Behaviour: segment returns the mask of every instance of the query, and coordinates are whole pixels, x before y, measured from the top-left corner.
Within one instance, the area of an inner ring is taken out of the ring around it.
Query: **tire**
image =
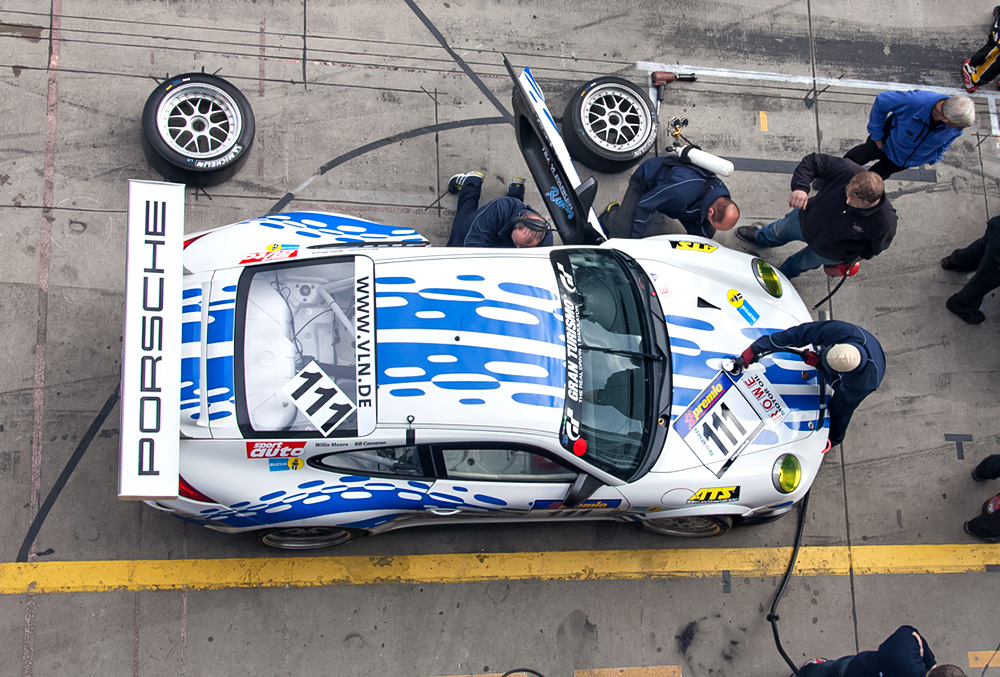
[[[642,523],[645,528],[661,535],[677,537],[698,538],[718,536],[727,532],[732,528],[733,520],[731,516],[703,516],[697,515],[692,516],[668,517],[664,518],[644,520]]]
[[[318,527],[294,527],[274,529],[263,532],[257,537],[260,543],[269,547],[288,550],[308,550],[332,547],[344,544],[364,534],[356,530],[336,527]]]
[[[657,126],[655,110],[646,93],[628,80],[608,76],[595,79],[585,84],[573,93],[565,109],[562,124],[564,141],[572,157],[593,170],[608,173],[621,172],[635,165],[651,148],[656,138]]]
[[[251,106],[240,90],[222,78],[204,73],[188,73],[167,79],[155,89],[147,100],[143,109],[141,142],[146,159],[152,168],[167,180],[195,187],[206,187],[219,184],[234,176],[247,160],[253,143],[255,124]]]

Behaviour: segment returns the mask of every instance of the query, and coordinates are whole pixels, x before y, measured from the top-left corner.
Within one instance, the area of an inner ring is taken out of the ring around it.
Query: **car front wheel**
[[[729,516],[687,516],[669,517],[645,520],[642,523],[645,528],[662,535],[668,536],[692,538],[698,538],[718,536],[727,532],[731,529],[734,520]]]
[[[325,548],[341,545],[360,536],[362,532],[351,529],[335,527],[320,527],[294,527],[274,529],[262,533],[258,536],[260,543],[266,546],[280,549],[295,550],[303,550]]]

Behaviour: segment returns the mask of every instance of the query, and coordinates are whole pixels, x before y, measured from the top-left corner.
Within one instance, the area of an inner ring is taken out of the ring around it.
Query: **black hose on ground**
[[[781,656],[790,667],[796,677],[800,677],[800,673],[798,668],[789,657],[783,648],[780,639],[777,624],[778,618],[777,609],[795,565],[800,547],[804,528],[805,516],[809,498],[809,492],[807,492],[800,504],[799,517],[793,552],[788,566],[772,604],[767,619],[771,626],[776,647]]]

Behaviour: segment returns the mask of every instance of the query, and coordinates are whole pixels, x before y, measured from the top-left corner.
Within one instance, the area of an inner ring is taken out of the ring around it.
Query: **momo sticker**
[[[676,249],[709,253],[718,249],[718,246],[706,243],[680,240],[681,241],[671,241],[671,248]]]
[[[741,292],[735,289],[730,289],[727,295],[728,302],[741,314],[748,324],[753,325],[758,321],[760,316],[747,299],[745,299]]]

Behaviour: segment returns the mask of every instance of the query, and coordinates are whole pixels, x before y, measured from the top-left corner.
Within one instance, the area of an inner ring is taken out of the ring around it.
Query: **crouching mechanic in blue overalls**
[[[829,437],[831,445],[841,444],[853,413],[862,400],[878,388],[885,374],[885,358],[881,345],[870,332],[847,322],[833,320],[807,323],[760,337],[745,350],[737,361],[737,365],[746,366],[758,360],[761,355],[791,348],[799,348],[811,344],[817,352],[805,351],[805,363],[817,368],[826,383],[833,388],[834,394],[829,403],[830,430]]]
[[[551,226],[547,220],[524,203],[524,180],[516,177],[509,183],[507,196],[495,199],[479,209],[480,195],[485,174],[480,170],[452,176],[448,185],[449,193],[458,194],[458,201],[447,247],[481,247],[518,248],[553,245]]]
[[[644,236],[653,212],[657,211],[679,221],[690,235],[713,238],[716,231],[730,230],[736,225],[740,212],[727,187],[714,173],[670,155],[651,158],[643,162],[632,175],[621,203],[613,202],[606,207],[600,220],[610,238],[640,238]]]

